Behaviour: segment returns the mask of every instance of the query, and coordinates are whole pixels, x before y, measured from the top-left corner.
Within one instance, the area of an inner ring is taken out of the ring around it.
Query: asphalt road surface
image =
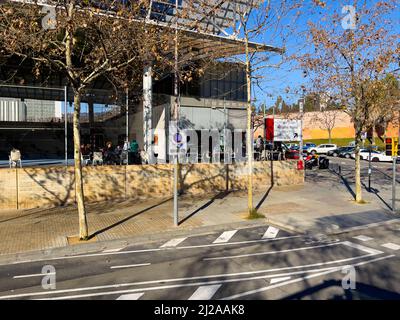
[[[227,231],[185,238],[173,238],[166,241],[127,247],[94,253],[4,265],[0,265],[0,299],[88,299],[127,300],[150,299],[154,300],[269,299],[400,299],[399,255],[400,251],[400,221],[382,226],[374,226],[333,236],[319,235],[308,236],[292,234],[269,226]]]

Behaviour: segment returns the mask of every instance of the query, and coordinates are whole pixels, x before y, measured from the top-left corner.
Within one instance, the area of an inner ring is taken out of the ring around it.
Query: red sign
[[[265,136],[266,140],[271,142],[274,141],[274,118],[270,117],[265,119]]]

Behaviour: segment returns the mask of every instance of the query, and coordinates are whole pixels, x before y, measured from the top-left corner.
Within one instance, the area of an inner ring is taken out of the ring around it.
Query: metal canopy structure
[[[190,54],[193,59],[200,59],[206,55],[216,58],[222,58],[245,53],[244,42],[239,36],[241,28],[240,21],[240,16],[248,14],[251,9],[259,7],[263,0],[151,0],[148,7],[143,9],[135,21],[173,30],[177,28],[183,33],[180,48],[182,55]],[[285,50],[273,46],[250,42],[249,47],[251,52],[272,52],[281,53]],[[8,0],[11,2],[29,4],[35,4],[41,6],[54,7],[58,6],[59,1],[43,0]],[[100,1],[99,6],[100,14],[110,16],[115,15],[115,8],[106,8]],[[129,6],[130,0],[120,0],[124,5]]]

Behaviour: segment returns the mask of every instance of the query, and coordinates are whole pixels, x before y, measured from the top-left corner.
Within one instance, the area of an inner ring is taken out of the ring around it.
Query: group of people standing
[[[131,141],[125,141],[123,145],[120,144],[114,147],[112,142],[108,141],[103,148],[98,148],[94,150],[90,144],[81,145],[81,152],[83,159],[87,159],[93,161],[94,153],[102,153],[102,160],[103,164],[138,164],[142,164],[142,160],[140,154],[139,145],[135,139]]]

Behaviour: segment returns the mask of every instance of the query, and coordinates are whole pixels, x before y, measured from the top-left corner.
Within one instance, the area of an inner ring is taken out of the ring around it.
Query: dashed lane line
[[[141,264],[135,264],[127,265],[113,266],[109,267],[112,269],[116,269],[131,268],[139,267],[144,266],[148,266],[152,264],[150,263],[143,263]]]
[[[365,242],[373,240],[373,239],[374,238],[363,235],[358,235],[360,236],[356,236],[352,238],[355,239]]]
[[[33,277],[40,277],[51,275],[55,275],[55,273],[38,273],[40,274],[35,274],[23,275],[13,276],[13,279],[17,279]]]
[[[382,244],[381,246],[389,249],[397,251],[398,250],[400,250],[400,245],[399,245],[392,243],[384,243],[386,244]]]
[[[350,247],[357,249],[361,251],[363,251],[370,254],[381,254],[384,252],[374,249],[358,244],[353,243],[348,241],[345,241],[341,243],[343,244]]]
[[[137,300],[141,298],[144,294],[145,293],[136,293],[132,294],[127,294],[119,296],[116,300]]]
[[[274,278],[270,280],[270,284],[273,284],[289,280],[292,278],[289,275],[288,277],[284,277]]]

